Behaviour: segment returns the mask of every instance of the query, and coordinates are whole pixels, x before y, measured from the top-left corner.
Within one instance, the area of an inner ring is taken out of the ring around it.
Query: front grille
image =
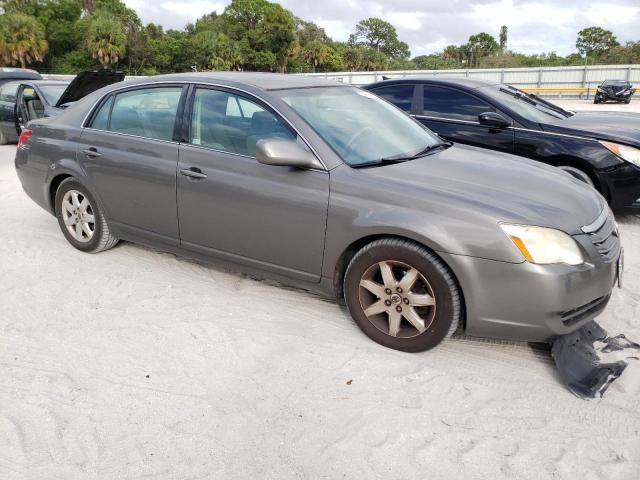
[[[583,232],[589,235],[590,239],[597,251],[604,261],[609,262],[617,260],[621,248],[618,230],[614,217],[609,208],[605,209],[595,222],[582,228]]]

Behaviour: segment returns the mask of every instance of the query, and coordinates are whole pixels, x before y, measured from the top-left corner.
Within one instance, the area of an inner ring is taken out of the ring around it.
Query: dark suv
[[[637,214],[640,210],[640,114],[613,112],[569,112],[550,102],[507,85],[462,77],[458,78],[411,78],[388,80],[363,87],[384,98],[414,117],[447,140],[514,154],[540,161],[561,168],[575,177],[594,186],[607,200],[615,211]]]

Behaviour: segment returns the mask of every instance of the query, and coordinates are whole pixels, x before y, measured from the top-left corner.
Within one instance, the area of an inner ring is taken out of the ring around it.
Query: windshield
[[[335,151],[348,165],[355,166],[371,163],[379,160],[413,155],[422,151],[429,146],[442,144],[442,140],[432,132],[426,129],[397,108],[369,92],[352,87],[323,87],[283,90],[274,92],[295,110]]]
[[[495,100],[500,104],[509,108],[521,116],[531,121],[538,122],[546,122],[552,119],[563,119],[572,115],[560,107],[548,101],[542,99],[534,95],[526,93],[513,87],[505,85],[490,85],[478,89]]]
[[[626,80],[622,80],[605,80],[602,85],[605,86],[626,86],[630,84]]]
[[[55,105],[67,87],[69,83],[58,83],[54,84],[40,84],[39,87],[40,90],[45,99],[46,103],[50,105]]]

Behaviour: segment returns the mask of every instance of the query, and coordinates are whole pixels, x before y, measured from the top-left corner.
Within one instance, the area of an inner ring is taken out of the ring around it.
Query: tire
[[[386,347],[407,352],[421,352],[435,347],[457,330],[463,315],[462,293],[453,274],[443,261],[427,248],[411,241],[393,238],[385,238],[370,243],[357,252],[348,265],[344,280],[344,294],[347,307],[356,324],[369,338]],[[386,283],[383,276],[383,268],[386,274]]]
[[[573,176],[575,178],[585,183],[594,188],[595,186],[593,181],[589,174],[582,170],[575,167],[567,166],[559,166],[559,168]]]
[[[57,189],[55,199],[55,210],[59,225],[63,234],[69,243],[77,249],[89,253],[96,253],[107,250],[115,246],[119,240],[111,232],[107,222],[95,199],[86,187],[72,177],[63,181]],[[78,212],[82,215],[74,214],[72,211]],[[77,224],[81,224],[78,230]],[[87,204],[83,203],[86,199]],[[73,235],[70,230],[74,231]]]
[[[631,99],[627,99],[623,102],[626,104],[630,104]]]
[[[8,140],[7,139],[1,131],[0,132],[0,145],[6,145],[8,144]]]

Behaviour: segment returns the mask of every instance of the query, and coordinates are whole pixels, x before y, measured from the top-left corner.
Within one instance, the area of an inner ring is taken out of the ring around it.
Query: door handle
[[[91,147],[91,148],[83,150],[82,153],[86,156],[90,158],[96,158],[101,156],[101,155],[97,150],[95,147]]]
[[[202,172],[199,168],[195,167],[192,167],[188,169],[181,169],[180,172],[182,175],[196,179],[206,179],[207,175]]]

